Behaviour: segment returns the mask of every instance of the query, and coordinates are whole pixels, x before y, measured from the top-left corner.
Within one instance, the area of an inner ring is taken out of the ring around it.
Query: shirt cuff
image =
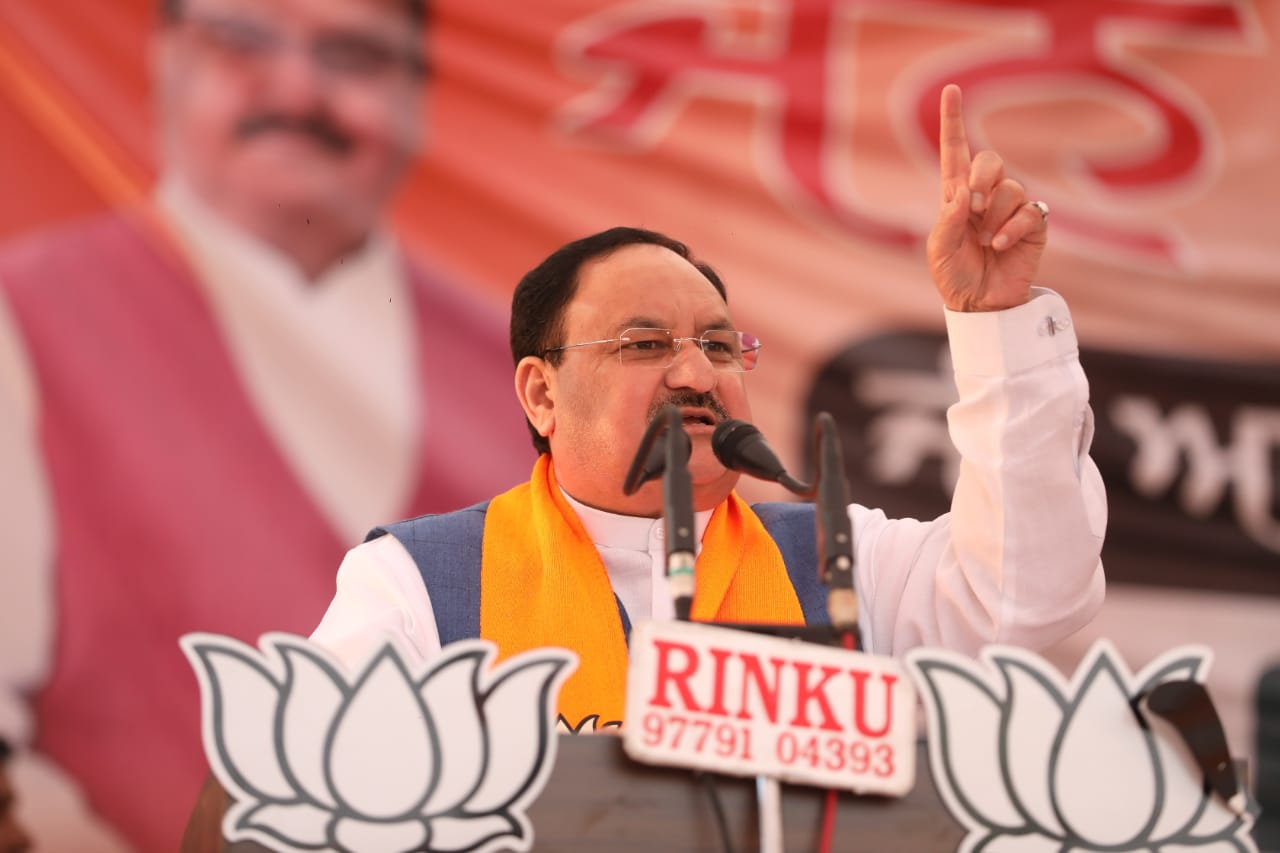
[[[1063,298],[1055,292],[1045,288],[1033,287],[1028,303],[1001,311],[983,312],[958,312],[944,309],[946,324],[954,369],[957,374],[984,376],[1005,376],[1024,371],[1059,358],[1077,353],[1078,344],[1069,311]]]

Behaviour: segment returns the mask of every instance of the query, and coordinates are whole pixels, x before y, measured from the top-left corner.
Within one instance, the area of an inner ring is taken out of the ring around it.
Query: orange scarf
[[[543,646],[564,646],[579,654],[579,668],[561,690],[558,710],[571,728],[595,715],[600,725],[622,720],[627,652],[623,626],[608,575],[594,543],[556,484],[550,456],[543,454],[535,465],[530,481],[491,500],[485,519],[481,572],[480,635],[498,644],[500,658]],[[802,624],[803,614],[778,548],[750,507],[732,493],[711,515],[696,565],[696,589],[691,611],[694,621],[710,621]]]

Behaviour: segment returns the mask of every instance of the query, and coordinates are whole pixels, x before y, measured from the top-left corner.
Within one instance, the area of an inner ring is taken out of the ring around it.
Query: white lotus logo
[[[481,640],[455,644],[422,675],[413,675],[391,645],[381,649],[351,682],[319,647],[292,635],[268,634],[261,641],[263,653],[227,637],[193,633],[181,641],[201,684],[205,749],[214,773],[236,802],[223,821],[228,841],[252,840],[277,850],[404,851],[487,851],[500,847],[527,851],[533,842],[525,810],[541,790],[553,766],[556,737],[552,730],[559,687],[576,666],[576,657],[563,649],[543,649],[513,658],[490,672],[494,646]]]
[[[921,649],[907,655],[926,709],[932,774],[950,813],[969,830],[960,853],[1019,850],[1073,853],[1088,851],[1255,851],[1249,833],[1252,817],[1237,815],[1213,794],[1177,733],[1162,719],[1143,710],[1139,699],[1160,683],[1177,680],[1203,681],[1211,659],[1206,649],[1175,649],[1133,677],[1108,644],[1102,641],[1093,647],[1069,683],[1046,661],[1018,648],[987,647],[978,661],[935,649]]]

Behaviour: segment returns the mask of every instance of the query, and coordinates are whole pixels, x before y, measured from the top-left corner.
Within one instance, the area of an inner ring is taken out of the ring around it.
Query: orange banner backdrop
[[[1262,361],[1279,354],[1275,188],[1280,185],[1280,117],[1267,98],[1280,61],[1272,47],[1280,22],[1274,3],[1056,3],[797,0],[784,4],[732,0],[661,4],[558,1],[514,13],[500,3],[437,3],[430,45],[437,71],[429,88],[427,149],[398,206],[398,221],[414,247],[441,266],[505,298],[521,273],[559,243],[615,222],[645,225],[679,235],[726,274],[740,323],[758,329],[768,346],[769,369],[757,376],[757,414],[785,446],[796,436],[797,375],[851,336],[894,324],[938,328],[938,308],[924,270],[919,241],[932,221],[936,191],[934,95],[944,81],[965,82],[971,142],[1001,151],[1016,176],[1052,205],[1055,227],[1043,283],[1069,295],[1084,342],[1133,350]],[[154,14],[151,2],[29,4],[8,0],[0,6],[0,113],[4,118],[0,235],[16,233],[145,194],[155,168],[146,77],[147,38]]]

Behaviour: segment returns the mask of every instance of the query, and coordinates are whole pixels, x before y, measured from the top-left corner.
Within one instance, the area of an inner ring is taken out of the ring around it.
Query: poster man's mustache
[[[263,133],[274,132],[288,132],[308,136],[336,154],[346,154],[354,146],[351,137],[322,115],[314,113],[299,117],[293,117],[276,114],[264,114],[250,117],[240,122],[236,129],[237,139],[246,140]]]

